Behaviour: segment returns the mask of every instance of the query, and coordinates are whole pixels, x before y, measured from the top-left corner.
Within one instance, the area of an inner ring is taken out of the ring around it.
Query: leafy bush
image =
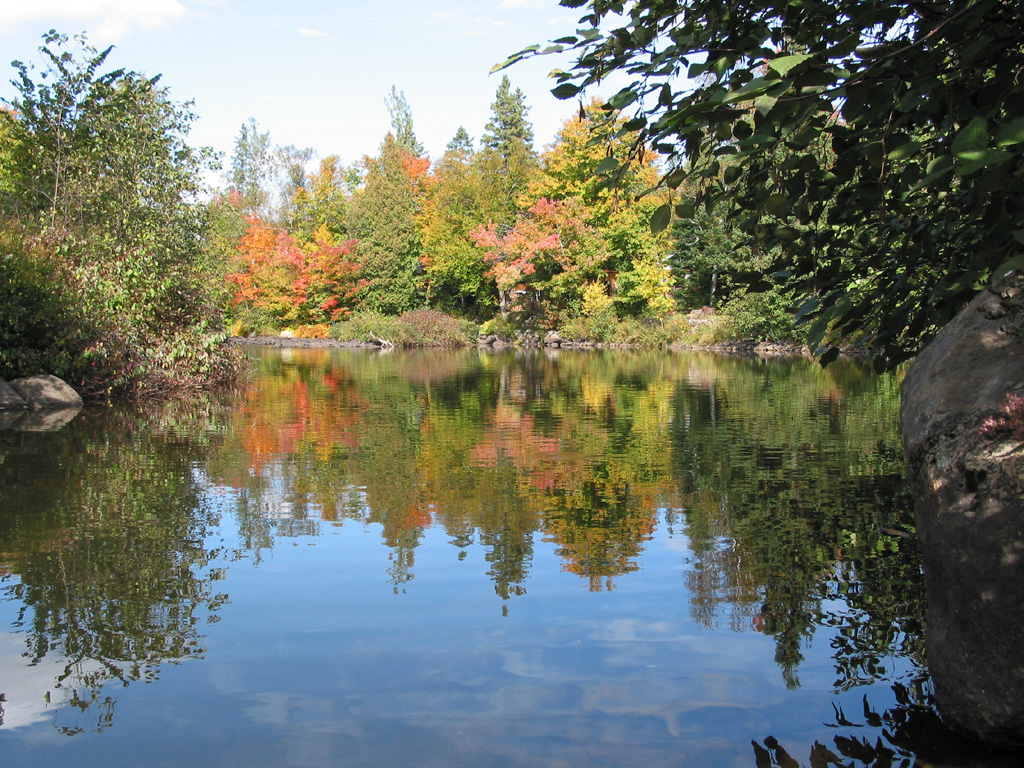
[[[329,336],[340,341],[356,341],[370,343],[389,342],[395,346],[454,346],[474,343],[477,335],[477,325],[434,310],[423,309],[408,311],[397,318],[371,311],[358,311],[348,319],[330,326]]]
[[[735,338],[758,341],[799,341],[801,336],[795,326],[794,319],[790,309],[791,299],[777,290],[770,290],[762,293],[742,293],[729,301],[723,309],[723,313],[732,320]]]
[[[458,318],[463,333],[469,344],[475,343],[481,333],[481,326],[472,320],[467,318]]]
[[[332,325],[329,332],[330,337],[340,341],[355,341],[369,343],[386,340],[397,346],[417,343],[418,339],[413,337],[413,332],[411,327],[400,322],[398,318],[367,310],[355,312],[349,319]]]
[[[207,220],[197,202],[207,155],[188,146],[186,135],[194,116],[189,107],[173,103],[157,81],[123,69],[99,73],[110,50],[98,52],[78,36],[73,43],[52,31],[44,36],[42,86],[32,82],[34,68],[14,61],[19,77],[13,82],[20,95],[9,110],[0,110],[0,135],[3,139],[0,186],[0,209],[11,216],[4,224],[7,239],[18,241],[17,247],[4,248],[2,317],[4,359],[21,372],[51,372],[67,380],[84,396],[161,394],[222,383],[236,375],[238,355],[222,347],[223,321],[210,286],[217,284],[200,248]]]
[[[484,322],[479,328],[480,335],[493,335],[503,339],[510,339],[514,338],[517,328],[508,320],[501,315],[497,315],[492,318]]]
[[[662,321],[633,317],[621,318],[615,331],[614,340],[619,343],[643,347],[663,347],[672,342],[672,331],[675,327],[669,325],[671,318]]]
[[[567,321],[559,330],[559,335],[565,339],[576,341],[609,342],[620,341],[621,323],[614,316],[603,313],[595,316],[578,316]]]
[[[326,324],[311,324],[309,325],[300,325],[293,330],[294,338],[314,338],[321,339],[328,338],[330,327]]]
[[[592,340],[589,324],[586,317],[579,316],[569,320],[560,327],[558,331],[559,335],[564,339],[575,341],[579,341]]]
[[[730,341],[734,341],[742,338],[736,331],[735,323],[731,317],[723,314],[711,315],[707,322],[697,325],[693,325],[686,320],[687,328],[681,335],[677,343],[690,344],[697,346],[705,346]]]
[[[418,344],[430,346],[454,346],[472,343],[476,338],[467,334],[467,326],[452,316],[431,309],[420,309],[406,312],[399,317],[398,321],[410,327],[415,335],[419,339]]]
[[[659,348],[674,344],[711,344],[731,338],[732,320],[718,316],[698,328],[693,327],[684,314],[674,314],[660,319],[636,317],[624,317],[605,326],[606,319],[602,316],[573,318],[560,329],[560,336],[570,340],[604,341],[649,348]]]
[[[0,380],[44,373],[51,373],[66,379],[74,377],[79,362],[78,353],[82,347],[86,326],[74,306],[66,303],[53,287],[64,282],[57,277],[58,266],[49,261],[23,252],[14,235],[0,236]]]
[[[230,328],[232,336],[261,335],[277,335],[284,327],[280,320],[261,308],[256,307],[239,305],[228,310],[228,317],[230,321]]]
[[[614,299],[607,294],[603,284],[595,282],[584,286],[580,315],[572,318],[563,324],[560,333],[563,337],[574,340],[586,340],[606,343],[614,338],[619,327],[614,308]]]

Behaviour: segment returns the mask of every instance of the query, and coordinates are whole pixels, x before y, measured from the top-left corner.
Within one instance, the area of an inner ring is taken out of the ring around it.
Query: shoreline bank
[[[652,350],[675,351],[703,351],[730,354],[765,356],[791,356],[812,357],[810,350],[806,346],[792,343],[742,340],[716,343],[711,345],[673,344],[666,347],[650,347],[642,345],[613,342],[582,342],[563,340],[556,342],[538,341],[526,344],[519,344],[514,341],[497,339],[485,341],[483,336],[476,345],[465,345],[497,351],[521,348],[575,350],[618,350],[629,351]],[[342,341],[326,338],[303,338],[272,336],[249,336],[245,337],[228,337],[227,343],[236,346],[257,346],[283,348],[329,348],[380,349],[382,344],[362,341]],[[410,349],[435,347],[413,345]]]

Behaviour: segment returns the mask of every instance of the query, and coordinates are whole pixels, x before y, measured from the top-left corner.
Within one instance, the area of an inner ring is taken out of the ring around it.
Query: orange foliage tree
[[[317,229],[310,241],[301,244],[288,232],[268,226],[257,217],[250,215],[246,232],[239,242],[234,268],[227,278],[234,287],[233,303],[240,315],[247,315],[254,325],[278,327],[289,324],[312,324],[337,320],[350,311],[360,284],[358,276],[359,264],[354,258],[355,240],[336,243],[332,234],[325,225]]]

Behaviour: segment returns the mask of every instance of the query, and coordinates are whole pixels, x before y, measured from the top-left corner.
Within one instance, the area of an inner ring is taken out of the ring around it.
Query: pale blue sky
[[[153,0],[0,0],[0,60],[36,61],[42,34],[52,27],[68,35],[85,31],[94,47],[116,46],[107,63],[153,75],[159,72],[175,101],[194,100],[199,119],[190,135],[193,144],[210,146],[228,156],[241,124],[252,115],[277,144],[313,147],[320,155],[339,154],[346,164],[376,152],[390,125],[384,100],[393,84],[403,91],[412,110],[416,134],[433,158],[438,158],[460,124],[477,140],[484,128],[501,75],[489,75],[492,66],[520,48],[572,33],[582,10],[562,9],[553,0]],[[530,104],[538,149],[552,140],[560,123],[575,112],[575,102],[560,102],[550,95],[549,70],[569,64],[566,58],[544,57],[519,64],[506,71]],[[11,68],[0,80],[0,98],[14,98]]]

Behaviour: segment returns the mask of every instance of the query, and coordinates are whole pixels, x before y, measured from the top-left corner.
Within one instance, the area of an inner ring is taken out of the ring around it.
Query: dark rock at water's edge
[[[12,411],[8,410],[0,410],[0,431],[14,429],[16,425],[26,414],[25,410]]]
[[[913,494],[928,597],[927,658],[942,718],[959,730],[990,745],[1015,746],[1024,744],[1024,463],[1024,431],[1015,433],[1003,408],[1017,396],[1024,395],[1024,341],[1018,328],[1022,318],[1011,310],[1009,297],[986,290],[958,315],[915,360],[903,384],[901,415],[910,486]]]
[[[621,342],[600,342],[589,340],[563,339],[556,331],[548,331],[542,336],[537,333],[527,331],[518,333],[513,337],[505,337],[493,334],[485,334],[478,337],[476,346],[482,350],[500,351],[521,348],[529,349],[536,348],[576,350],[631,350],[644,349],[643,345]],[[674,351],[705,351],[717,353],[770,358],[779,357],[811,357],[811,351],[804,345],[786,342],[740,340],[709,345],[669,345],[668,349]],[[319,338],[298,338],[290,336],[249,336],[229,338],[226,342],[237,346],[257,346],[287,348],[355,348],[378,349],[384,346],[381,342],[347,341]],[[841,352],[845,356],[863,356],[864,354],[845,349]]]
[[[515,347],[531,348],[536,347],[585,350],[598,349],[616,349],[627,350],[644,349],[643,345],[626,342],[601,342],[589,340],[576,340],[562,338],[556,331],[549,331],[542,337],[536,334],[528,333],[519,334],[514,338],[505,338],[492,334],[479,336],[478,345],[481,349],[502,350]],[[672,344],[667,347],[670,351],[704,351],[726,354],[763,357],[811,357],[810,350],[804,345],[786,342],[738,340],[708,345]]]
[[[806,345],[789,342],[742,340],[720,342],[707,345],[680,345],[669,347],[675,349],[684,350],[705,351],[725,354],[774,358],[775,357],[813,357],[811,351]]]
[[[83,401],[79,394],[60,378],[50,375],[42,375],[17,379],[9,382],[0,381],[0,429],[10,429],[22,431],[55,431],[70,421],[82,409]]]

